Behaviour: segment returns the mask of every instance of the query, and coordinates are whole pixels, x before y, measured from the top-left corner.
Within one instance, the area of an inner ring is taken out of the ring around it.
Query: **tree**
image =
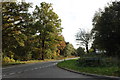
[[[84,49],[85,51],[85,49],[81,47],[77,48],[77,55],[80,56],[84,55],[85,53]]]
[[[81,43],[84,47],[85,45],[86,51],[88,54],[89,52],[88,46],[91,40],[92,40],[92,36],[90,32],[85,31],[84,29],[80,29],[80,30],[76,35],[76,39],[79,43],[80,41],[80,45]]]
[[[75,55],[76,54],[76,50],[74,48],[72,44],[68,43],[67,42],[66,46],[63,51],[63,56],[67,57],[68,56]]]
[[[58,45],[58,47],[57,45],[58,51],[57,52],[61,55],[63,55],[63,51],[66,46],[66,43],[63,36],[61,34],[61,40]]]
[[[11,57],[16,54],[20,52],[16,52],[15,54],[15,52],[18,46],[24,47],[25,46],[25,42],[27,39],[27,37],[25,33],[27,28],[28,28],[29,23],[30,21],[30,17],[29,19],[30,14],[28,12],[28,8],[32,7],[30,6],[32,5],[28,3],[24,3],[8,2],[3,2],[2,5],[2,42],[3,52],[5,56],[7,56]]]
[[[34,21],[34,27],[36,30],[36,32],[39,37],[39,46],[41,49],[41,55],[42,55],[41,59],[44,60],[44,57],[47,51],[45,50],[51,49],[49,50],[55,51],[57,46],[56,44],[59,42],[59,38],[62,30],[61,25],[61,19],[59,19],[58,15],[54,12],[53,11],[52,4],[47,3],[43,2],[40,4],[40,7],[36,6],[36,7],[33,13]]]
[[[92,31],[94,35],[94,46],[102,50],[105,50],[106,51],[106,55],[109,56],[118,56],[120,52],[120,1],[118,2],[119,1],[114,1],[116,2],[113,2],[106,7],[105,7],[103,11],[100,11],[96,13],[93,19],[93,26],[94,26],[92,30]]]

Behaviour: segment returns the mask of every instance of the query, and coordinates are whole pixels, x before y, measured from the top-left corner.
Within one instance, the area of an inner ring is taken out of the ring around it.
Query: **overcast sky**
[[[40,5],[41,1],[42,2],[52,3],[53,5],[52,4],[54,11],[55,12],[56,12],[61,20],[62,20],[62,25],[60,25],[64,28],[62,33],[64,37],[66,42],[68,42],[72,43],[75,48],[80,47],[75,44],[77,44],[75,40],[75,34],[78,32],[79,28],[83,28],[87,30],[91,30],[92,28],[92,20],[95,13],[95,12],[99,10],[99,8],[104,9],[104,8],[107,4],[108,3],[112,1],[116,1],[114,0],[24,0],[27,2],[32,2],[33,4],[33,6],[38,5]],[[35,9],[30,9],[31,11]]]

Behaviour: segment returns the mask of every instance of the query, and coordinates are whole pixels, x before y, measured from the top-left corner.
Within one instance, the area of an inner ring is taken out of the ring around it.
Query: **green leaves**
[[[111,56],[115,55],[113,56],[117,55],[115,56],[119,55],[118,53],[120,52],[118,51],[120,46],[120,26],[119,28],[120,24],[120,3],[119,1],[115,1],[108,5],[108,7],[106,7],[105,6],[104,11],[100,11],[97,13],[96,14],[93,19],[93,26],[94,26],[92,30],[95,35],[94,40],[95,38],[94,43],[94,44],[97,48],[107,51],[106,55],[111,55]]]
[[[59,35],[58,34],[58,33],[62,34],[60,33],[62,28],[60,26],[61,23],[59,17],[58,19],[58,15],[54,12],[53,11],[52,5],[48,3],[42,2],[40,5],[40,7],[36,6],[36,7],[33,13],[33,16],[35,20],[35,22],[34,26],[35,24],[36,34],[37,32],[41,34],[39,34],[39,38],[40,42],[39,43],[42,49],[42,55],[45,55],[45,50],[48,49],[55,50],[56,52],[56,49],[54,49],[58,46],[56,46],[58,41],[57,40]],[[42,58],[43,60],[43,57]]]
[[[9,51],[16,54],[13,55],[16,55],[21,52],[14,52],[17,51],[18,48],[16,47],[20,46],[23,47],[25,46],[25,42],[27,39],[27,37],[25,33],[27,29],[28,28],[24,28],[27,27],[29,24],[30,20],[29,16],[31,15],[27,15],[30,13],[26,12],[29,10],[27,9],[31,7],[29,3],[24,3],[8,2],[3,2],[2,5],[3,9],[2,7],[2,21],[3,19],[2,23],[3,22],[2,26],[3,24],[2,28],[3,26],[2,31],[2,36],[3,44],[2,42],[4,54],[6,53],[6,55],[9,54]]]
[[[2,36],[3,42],[3,50],[4,56],[13,56],[14,59],[19,60],[39,59],[49,58],[53,58],[59,54],[58,50],[61,48],[58,48],[58,44],[60,44],[60,41],[63,41],[64,44],[65,42],[63,38],[63,36],[61,40],[61,34],[62,30],[61,23],[61,19],[59,19],[58,15],[53,11],[52,4],[51,4],[44,2],[41,3],[40,6],[36,6],[35,10],[34,10],[33,14],[28,13],[28,9],[32,7],[30,3],[20,2],[22,3],[10,2],[4,2],[3,5],[2,16],[3,22],[2,26],[3,24],[2,32],[3,32]],[[63,45],[61,51],[65,46],[66,45]],[[10,52],[14,53],[15,54],[10,54]]]
[[[24,41],[27,40],[27,36],[25,34],[21,34],[17,36],[15,36],[16,41],[18,42],[20,46],[24,46]]]
[[[68,43],[64,49],[63,52],[63,54],[65,57],[73,55],[76,55],[76,51],[73,46],[73,45]]]

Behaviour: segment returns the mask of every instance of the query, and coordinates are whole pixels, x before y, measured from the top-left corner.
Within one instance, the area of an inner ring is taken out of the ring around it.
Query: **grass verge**
[[[60,57],[56,59],[50,59],[38,60],[34,60],[22,61],[18,61],[6,63],[2,63],[2,67],[5,67],[14,65],[25,64],[32,63],[43,62],[52,61],[64,59],[66,58],[64,57]],[[76,56],[68,56],[70,57],[65,57],[67,58],[74,58]]]
[[[24,64],[31,63],[44,62],[50,61],[54,61],[54,59],[46,59],[44,60],[35,60],[23,61],[17,61],[13,62],[5,63],[2,64],[3,67],[14,65]]]
[[[116,66],[106,67],[81,67],[78,63],[76,59],[71,59],[73,60],[68,60],[58,63],[57,66],[64,68],[65,68],[77,71],[82,72],[95,74],[102,75],[112,76],[116,76],[120,77],[120,74],[118,73],[119,71],[117,70],[120,70],[120,68]]]

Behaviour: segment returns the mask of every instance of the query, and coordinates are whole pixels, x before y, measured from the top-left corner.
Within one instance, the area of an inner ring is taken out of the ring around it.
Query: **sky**
[[[31,13],[33,11],[35,7],[34,6],[37,5],[39,6],[41,2],[45,2],[54,4],[52,6],[54,10],[55,13],[58,14],[59,18],[63,21],[61,23],[61,27],[63,27],[64,28],[62,34],[64,37],[66,42],[71,42],[69,43],[73,44],[74,47],[77,48],[82,45],[75,45],[77,44],[75,34],[76,36],[76,34],[79,30],[79,28],[82,28],[86,30],[91,30],[93,26],[92,25],[92,20],[94,16],[95,12],[99,10],[99,8],[104,9],[105,5],[106,7],[108,2],[109,3],[112,1],[116,1],[114,0],[24,0],[27,2],[31,2],[33,3],[33,8],[31,9],[30,10]]]

